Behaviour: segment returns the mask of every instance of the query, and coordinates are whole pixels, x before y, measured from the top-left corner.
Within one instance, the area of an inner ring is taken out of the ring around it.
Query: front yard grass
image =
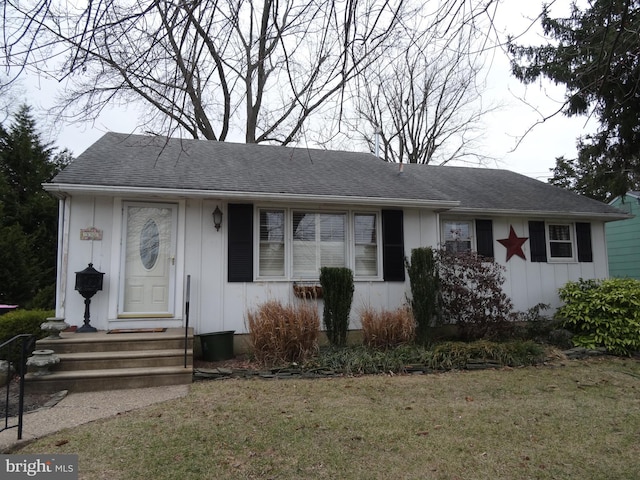
[[[382,375],[309,380],[226,380],[195,383],[187,397],[62,432],[24,446],[18,453],[78,453],[81,479],[133,480],[138,479],[431,479],[636,479],[640,468],[640,363],[637,359],[604,357],[549,366],[420,375]]]

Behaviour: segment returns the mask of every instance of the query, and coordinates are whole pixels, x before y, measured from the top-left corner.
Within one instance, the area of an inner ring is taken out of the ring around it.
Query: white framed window
[[[473,221],[444,219],[441,223],[441,239],[443,248],[448,252],[459,253],[471,251],[473,247],[472,243],[473,233]]]
[[[281,277],[285,275],[285,211],[276,209],[265,210],[259,210],[259,264],[258,268],[259,276],[264,276]]]
[[[258,217],[257,278],[271,279],[312,280],[319,279],[320,267],[347,267],[352,269],[355,277],[377,279],[380,275],[380,213],[375,212],[313,211],[301,209],[272,208],[258,208]]]
[[[292,245],[292,275],[297,278],[316,278],[321,267],[346,267],[346,215],[342,213],[322,213],[294,211],[292,215],[293,226],[292,231],[293,238]]]
[[[378,276],[378,268],[378,215],[374,213],[355,213],[353,217],[354,221],[354,263],[354,276]]]
[[[549,256],[550,260],[565,261],[571,261],[575,259],[574,230],[573,224],[569,223],[547,223],[547,237]]]

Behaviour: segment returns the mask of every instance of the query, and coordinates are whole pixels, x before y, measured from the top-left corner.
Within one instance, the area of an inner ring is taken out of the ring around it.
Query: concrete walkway
[[[70,393],[53,406],[25,414],[23,418],[23,437],[21,441],[17,440],[18,430],[14,428],[0,432],[0,453],[5,452],[16,445],[46,436],[64,429],[73,427],[93,421],[169,400],[186,396],[190,388],[189,384],[183,385],[93,392],[79,393]]]

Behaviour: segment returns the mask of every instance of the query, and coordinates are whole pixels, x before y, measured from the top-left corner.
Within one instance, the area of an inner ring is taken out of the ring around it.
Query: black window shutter
[[[382,230],[383,252],[383,279],[386,281],[405,281],[403,218],[403,210],[382,210]]]
[[[478,255],[489,258],[494,258],[492,220],[484,220],[478,219],[475,221],[477,250]]]
[[[228,219],[227,223],[228,235],[228,282],[253,282],[253,204],[228,204]]]
[[[547,260],[546,246],[545,225],[544,221],[529,221],[529,242],[531,250],[531,262],[546,262]]]
[[[591,223],[575,223],[576,231],[577,246],[578,260],[580,262],[593,262],[591,234]]]

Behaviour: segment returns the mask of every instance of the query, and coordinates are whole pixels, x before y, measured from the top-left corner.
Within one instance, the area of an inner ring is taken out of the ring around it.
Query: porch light
[[[103,289],[103,279],[104,273],[98,271],[94,268],[92,263],[89,263],[88,267],[81,271],[76,273],[76,281],[75,288],[85,299],[84,325],[76,331],[81,333],[90,332],[95,332],[98,330],[90,325],[90,307],[91,297],[95,295],[96,292]]]
[[[216,206],[216,207],[212,214],[214,225],[216,229],[216,231],[219,231],[222,223],[223,214],[221,210],[220,210],[218,206]]]

